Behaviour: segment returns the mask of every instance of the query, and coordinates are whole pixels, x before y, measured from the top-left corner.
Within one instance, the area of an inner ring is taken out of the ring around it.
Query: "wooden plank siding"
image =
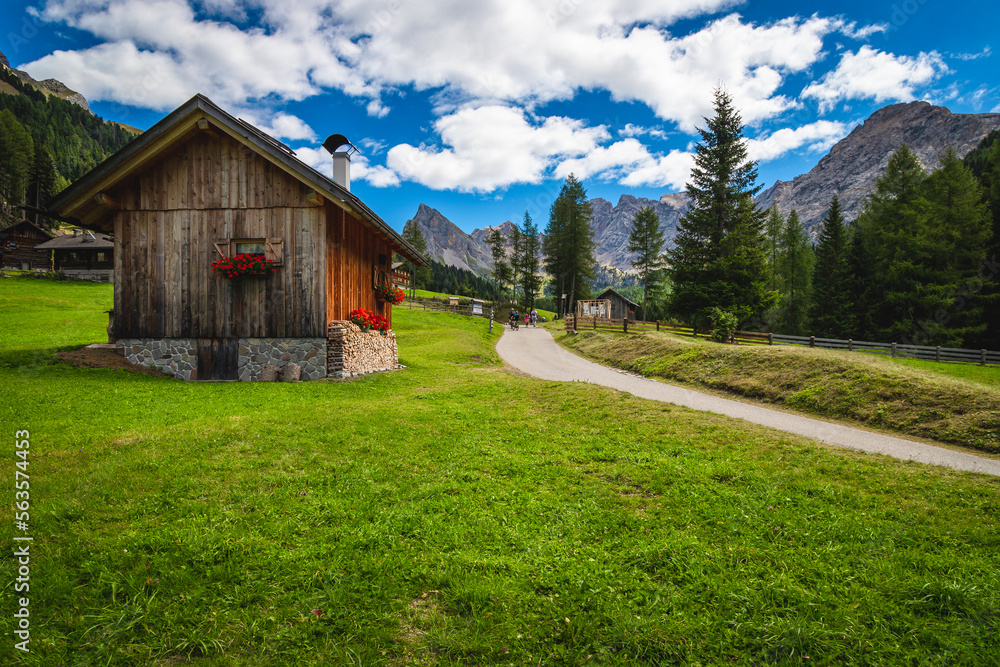
[[[115,214],[115,263],[122,280],[115,283],[115,332],[121,338],[324,337],[326,332],[326,236],[325,211],[305,201],[312,190],[261,156],[229,137],[197,133],[121,184],[111,194],[122,202],[123,209]],[[209,267],[219,256],[213,244],[222,239],[270,237],[283,239],[283,262],[278,272],[268,277],[233,281],[217,277]]]
[[[391,305],[377,301],[373,287],[373,267],[377,266],[387,279],[391,269],[392,252],[389,243],[339,207],[327,202],[325,206],[327,247],[326,254],[327,277],[326,284],[326,321],[346,320],[350,311],[357,308],[366,308],[389,319],[391,327]],[[386,264],[379,265],[380,255],[387,258]]]

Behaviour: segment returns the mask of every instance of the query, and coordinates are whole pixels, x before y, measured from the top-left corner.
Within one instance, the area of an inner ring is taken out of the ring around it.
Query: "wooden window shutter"
[[[265,241],[265,258],[272,261],[277,265],[281,265],[283,258],[283,239],[279,238],[267,238]]]
[[[230,255],[230,239],[222,239],[213,242],[214,249],[223,257]]]

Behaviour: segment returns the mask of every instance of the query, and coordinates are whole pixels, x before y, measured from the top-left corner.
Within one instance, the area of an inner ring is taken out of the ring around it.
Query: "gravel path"
[[[601,385],[630,393],[638,397],[672,403],[697,410],[717,413],[814,439],[827,444],[891,456],[896,458],[961,470],[1000,476],[1000,461],[809,418],[710,395],[643,378],[593,363],[569,352],[557,344],[549,332],[540,328],[522,327],[516,333],[507,328],[497,345],[499,355],[508,365],[540,379],[569,382],[584,382]]]

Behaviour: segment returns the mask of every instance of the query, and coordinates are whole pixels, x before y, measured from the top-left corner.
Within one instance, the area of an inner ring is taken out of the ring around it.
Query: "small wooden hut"
[[[601,300],[606,300],[610,302],[610,314],[607,316],[613,319],[617,319],[635,321],[636,317],[636,311],[639,307],[639,305],[620,294],[612,288],[609,288],[597,297]]]
[[[332,177],[319,172],[297,159],[290,149],[253,126],[225,112],[205,97],[198,94],[47,203],[50,215],[99,232],[112,233],[114,241],[114,294],[113,333],[123,354],[133,361],[163,368],[181,378],[257,380],[274,372],[273,366],[297,365],[303,379],[377,370],[398,363],[394,335],[363,334],[347,321],[352,310],[362,307],[391,321],[391,305],[377,299],[376,285],[390,281],[394,252],[422,267],[427,260],[350,191],[350,152],[337,150],[348,142],[343,135],[332,135],[324,145],[332,154]],[[213,261],[241,254],[262,255],[275,265],[270,275],[235,279],[213,272]]]
[[[40,245],[53,238],[53,234],[32,222],[24,219],[0,229],[0,249],[2,249],[2,262],[0,266],[6,268],[24,270],[51,270],[51,261],[50,254],[37,249]]]

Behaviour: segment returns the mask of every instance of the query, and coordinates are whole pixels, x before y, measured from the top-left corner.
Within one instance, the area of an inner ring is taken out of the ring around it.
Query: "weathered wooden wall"
[[[328,272],[326,284],[326,321],[347,320],[350,311],[356,308],[365,308],[389,319],[391,325],[391,306],[378,301],[375,296],[373,281],[373,267],[377,267],[383,278],[388,280],[390,276],[392,255],[388,242],[337,206],[327,202],[326,209],[327,220],[326,229],[327,246],[326,261]],[[380,257],[386,257],[389,265],[379,264]]]
[[[264,337],[322,337],[326,335],[325,209],[306,200],[311,190],[277,166],[227,136],[197,131],[191,138],[122,183],[111,194],[121,202],[122,210],[115,213],[114,235],[115,243],[115,333],[120,338],[190,337],[195,338]],[[209,265],[220,257],[212,243],[228,238],[283,238],[283,264],[273,276],[232,281],[215,276]]]
[[[10,228],[7,238],[3,242],[3,267],[22,269],[22,262],[27,262],[30,269],[51,269],[51,252],[34,250],[35,246],[48,241],[49,238],[27,223]]]

